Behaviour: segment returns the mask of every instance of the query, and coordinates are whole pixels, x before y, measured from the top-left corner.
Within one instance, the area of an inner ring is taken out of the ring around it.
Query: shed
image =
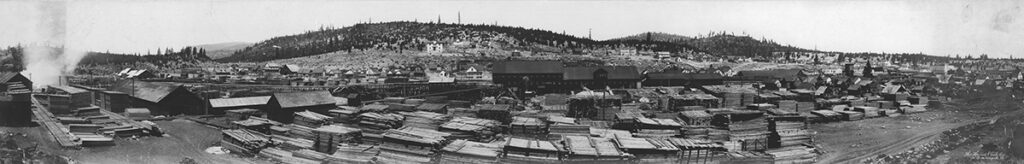
[[[256,109],[265,109],[265,107],[269,101],[271,96],[256,96],[252,97],[248,97],[226,98],[210,99],[208,100],[211,106],[211,114],[224,114],[225,110],[241,109],[245,108]]]
[[[191,91],[182,84],[165,82],[148,82],[132,80],[127,80],[113,85],[110,90],[126,93],[131,97],[131,107],[142,107],[150,109],[154,114],[163,115],[163,114],[172,115],[182,114],[193,115],[208,114],[208,102],[201,97]]]
[[[271,97],[267,107],[267,113],[270,119],[284,123],[293,123],[293,113],[304,110],[308,110],[314,112],[324,114],[329,110],[337,108],[335,105],[335,100],[328,91],[313,91],[311,92],[300,92],[280,93],[276,93]]]

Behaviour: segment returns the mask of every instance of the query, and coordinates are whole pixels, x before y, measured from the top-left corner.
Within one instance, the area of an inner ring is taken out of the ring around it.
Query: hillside
[[[243,42],[226,42],[222,43],[206,44],[193,46],[199,48],[206,50],[206,54],[209,58],[214,59],[218,59],[230,56],[230,55],[239,50],[253,45],[253,43]]]
[[[769,40],[759,40],[746,36],[739,36],[723,34],[719,34],[708,37],[699,38],[678,42],[676,43],[691,45],[707,51],[716,55],[739,56],[751,57],[762,56],[770,56],[772,52],[777,52],[781,51],[786,52],[814,52],[816,51],[795,47],[781,45]]]
[[[699,52],[700,50],[690,46],[666,42],[651,42],[626,40],[616,41],[598,41],[536,29],[528,29],[519,27],[465,24],[445,24],[406,22],[388,22],[382,23],[358,24],[342,28],[327,28],[295,35],[276,37],[255,44],[238,51],[228,57],[217,59],[221,62],[266,61],[316,55],[340,51],[365,50],[384,50],[399,53],[406,51],[422,51],[429,44],[438,42],[465,48],[488,48],[492,49],[571,53],[589,49],[632,47],[638,49],[680,52]]]
[[[644,32],[646,33],[641,33],[633,35],[618,38],[608,39],[608,41],[632,40],[643,41],[650,37],[650,40],[655,41],[673,42],[677,43],[688,40],[693,39],[692,37],[660,32]]]

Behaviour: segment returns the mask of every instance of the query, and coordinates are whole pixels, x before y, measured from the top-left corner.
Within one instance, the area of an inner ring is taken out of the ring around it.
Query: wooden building
[[[648,73],[644,75],[645,79],[642,84],[645,86],[682,86],[697,87],[705,85],[721,85],[725,81],[725,77],[720,74],[714,73],[691,73],[673,72],[669,71],[667,72],[658,72]]]
[[[563,85],[562,89],[569,89],[558,91],[563,93],[568,91],[579,90],[584,90],[584,88],[594,89],[615,88],[639,88],[639,82],[642,78],[635,66],[599,66],[597,67],[569,67],[564,69],[563,78]]]
[[[158,82],[146,82],[131,80],[126,80],[114,85],[111,90],[127,93],[131,98],[130,102],[132,107],[137,107],[148,108],[156,115],[177,115],[179,114],[194,115],[208,114],[208,107],[207,103],[203,98],[192,92],[187,88],[181,84]]]
[[[558,61],[500,61],[494,63],[492,67],[492,79],[493,83],[525,90],[532,90],[541,93],[551,93],[563,86],[559,83],[563,80],[563,64]]]
[[[209,99],[210,109],[210,114],[224,114],[225,111],[237,109],[265,109],[269,101],[271,96],[256,96],[252,97],[247,97],[227,98]]]
[[[294,113],[297,112],[307,110],[318,113],[327,114],[329,110],[338,108],[335,105],[336,102],[328,91],[313,91],[311,92],[301,92],[279,93],[275,93],[269,100],[266,110],[269,118],[275,121],[286,123],[292,123],[294,118]]]
[[[0,126],[23,126],[32,124],[31,98],[32,86],[32,82],[27,78],[19,73],[13,72],[0,72]]]

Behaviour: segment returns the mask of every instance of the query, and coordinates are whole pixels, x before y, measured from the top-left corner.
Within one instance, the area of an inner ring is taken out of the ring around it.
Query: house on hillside
[[[208,114],[208,102],[181,84],[158,82],[147,82],[131,80],[126,80],[113,85],[109,90],[127,93],[130,98],[130,107],[141,108],[147,108],[151,110],[152,114],[157,115],[177,115],[179,114],[194,115]]]
[[[440,54],[444,52],[444,45],[440,43],[435,43],[437,42],[428,44],[427,45],[424,51],[430,54]]]
[[[284,123],[292,123],[294,118],[293,113],[307,110],[323,114],[327,114],[329,110],[337,108],[335,98],[327,91],[313,91],[311,92],[301,92],[279,93],[273,94],[268,102],[265,110],[271,120],[272,120]]]

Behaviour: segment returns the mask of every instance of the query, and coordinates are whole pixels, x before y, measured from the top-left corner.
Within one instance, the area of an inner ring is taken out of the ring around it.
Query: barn
[[[31,125],[32,122],[31,99],[32,82],[27,78],[19,73],[15,72],[0,72],[0,126],[20,126]]]
[[[272,95],[268,102],[265,110],[271,120],[272,120],[284,123],[291,123],[295,120],[293,116],[295,112],[308,110],[322,114],[327,114],[329,110],[338,108],[335,104],[336,102],[333,96],[327,91],[313,91],[309,92],[301,92],[279,93]]]
[[[151,110],[152,114],[157,115],[177,115],[179,114],[194,115],[208,114],[207,102],[201,97],[190,91],[183,85],[174,83],[154,82],[146,82],[129,80],[120,82],[112,86],[110,90],[127,93],[130,98],[130,103],[132,107],[143,108],[147,108]]]

